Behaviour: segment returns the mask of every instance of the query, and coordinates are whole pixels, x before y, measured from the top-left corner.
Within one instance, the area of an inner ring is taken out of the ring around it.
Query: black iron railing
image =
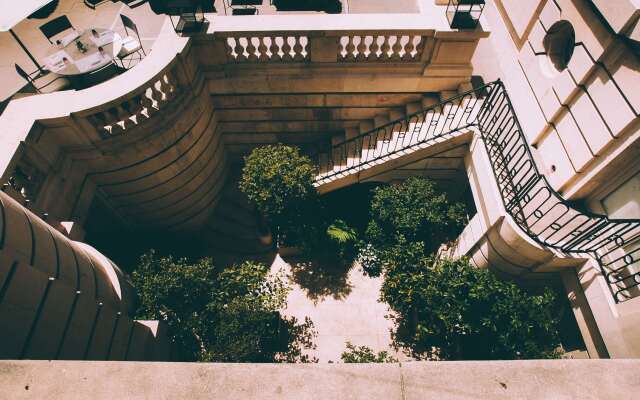
[[[320,173],[316,181],[320,185],[434,144],[467,128],[476,127],[483,139],[506,211],[531,238],[542,245],[565,253],[590,255],[597,261],[617,303],[640,295],[640,220],[609,219],[607,216],[576,210],[552,188],[546,178],[538,169],[511,102],[502,82],[496,81],[427,108],[421,111],[334,145],[320,164]]]

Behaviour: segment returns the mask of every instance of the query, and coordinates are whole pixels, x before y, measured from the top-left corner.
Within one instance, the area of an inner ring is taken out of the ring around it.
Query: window
[[[575,45],[575,30],[569,21],[562,20],[553,24],[547,31],[543,41],[543,46],[548,58],[551,62],[557,71],[562,71],[567,68],[567,66],[573,54]]]

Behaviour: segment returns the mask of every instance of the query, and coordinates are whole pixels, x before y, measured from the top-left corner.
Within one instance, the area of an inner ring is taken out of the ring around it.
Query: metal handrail
[[[320,185],[371,166],[390,160],[407,151],[420,148],[471,127],[476,127],[486,148],[505,209],[523,231],[539,244],[570,254],[588,254],[596,260],[616,302],[621,302],[640,294],[640,247],[631,251],[627,247],[640,241],[640,219],[611,219],[604,215],[574,209],[549,183],[546,177],[539,171],[503,82],[498,80],[454,97],[331,146],[326,160],[320,164],[320,174],[316,179],[316,184]]]

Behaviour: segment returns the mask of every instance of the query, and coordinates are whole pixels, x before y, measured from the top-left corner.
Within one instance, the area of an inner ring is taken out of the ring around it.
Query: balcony
[[[39,182],[37,198],[29,199],[32,206],[61,220],[83,220],[94,196],[98,193],[138,226],[161,226],[179,229],[199,226],[206,218],[222,185],[216,184],[224,175],[228,134],[243,134],[244,139],[258,143],[278,133],[297,132],[307,140],[330,140],[330,135],[350,125],[349,119],[322,119],[329,104],[318,104],[310,120],[303,122],[287,116],[301,110],[280,110],[285,117],[273,122],[273,115],[260,122],[247,121],[255,111],[250,106],[235,113],[218,111],[210,98],[234,101],[239,97],[254,99],[259,96],[268,103],[278,96],[290,95],[306,98],[311,92],[323,96],[333,93],[358,104],[360,96],[394,96],[456,89],[461,82],[468,82],[471,74],[470,59],[479,39],[489,34],[483,31],[461,32],[450,29],[442,9],[434,6],[434,12],[425,14],[395,14],[393,18],[379,14],[344,15],[267,15],[256,17],[205,15],[209,21],[208,31],[189,38],[176,36],[167,17],[149,55],[134,68],[108,81],[87,89],[32,96],[12,101],[0,118],[2,153],[0,157],[1,183],[13,182],[16,169],[33,171]],[[214,154],[205,161],[202,154]],[[208,194],[196,198],[197,191]]]

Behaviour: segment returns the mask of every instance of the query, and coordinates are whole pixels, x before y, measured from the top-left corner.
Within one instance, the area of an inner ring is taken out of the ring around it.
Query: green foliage
[[[381,351],[376,354],[372,349],[366,346],[354,346],[351,342],[346,342],[347,351],[343,352],[341,356],[342,361],[346,363],[394,363],[399,361],[393,357],[386,351]]]
[[[246,157],[239,186],[241,190],[273,226],[284,228],[288,225],[294,225],[301,220],[300,216],[304,214],[305,210],[317,195],[313,184],[315,176],[315,167],[309,158],[300,154],[298,148],[279,144],[259,147],[253,150],[250,155]]]
[[[279,144],[256,148],[246,157],[240,184],[241,190],[270,223],[272,229],[276,231],[282,244],[301,247],[307,257],[326,263],[338,263],[351,266],[357,254],[357,235],[355,230],[350,227],[342,220],[333,218],[319,197],[313,185],[316,171],[310,159],[300,154],[298,148]]]
[[[217,269],[209,257],[191,263],[186,258],[156,257],[153,250],[141,257],[139,265],[131,276],[139,294],[140,302],[137,318],[163,320],[167,322],[171,339],[180,353],[179,358],[186,361],[196,360],[205,361],[240,362],[309,361],[300,347],[312,348],[313,326],[310,320],[301,325],[293,318],[288,319],[281,316],[277,310],[284,308],[289,288],[285,282],[283,274],[269,274],[269,268],[262,264],[246,262],[223,269]]]
[[[557,306],[553,292],[547,289],[540,295],[529,295],[513,283],[500,280],[489,271],[476,268],[466,260],[435,259],[431,257],[425,257],[421,243],[409,243],[400,241],[391,251],[394,262],[387,266],[385,279],[381,292],[381,300],[387,302],[394,313],[392,317],[395,325],[394,344],[403,348],[417,358],[453,360],[557,358],[559,342]]]
[[[323,249],[313,249],[314,254],[323,254],[328,255],[334,260],[326,260],[340,263],[342,265],[351,266],[357,256],[358,250],[358,239],[357,232],[342,220],[337,219],[325,229],[326,234],[321,236],[320,239],[316,238],[309,238],[310,243],[319,244]],[[308,244],[307,247],[315,247]]]
[[[365,248],[361,260],[364,270],[373,276],[377,276],[383,271],[385,263],[389,257],[388,251],[401,239],[411,242],[423,242],[425,254],[430,254],[437,250],[441,244],[454,238],[459,234],[466,219],[466,213],[465,206],[461,203],[450,203],[445,194],[439,191],[435,183],[425,178],[419,177],[411,177],[400,184],[381,187],[375,189],[371,207],[371,218],[365,234],[369,247]]]

